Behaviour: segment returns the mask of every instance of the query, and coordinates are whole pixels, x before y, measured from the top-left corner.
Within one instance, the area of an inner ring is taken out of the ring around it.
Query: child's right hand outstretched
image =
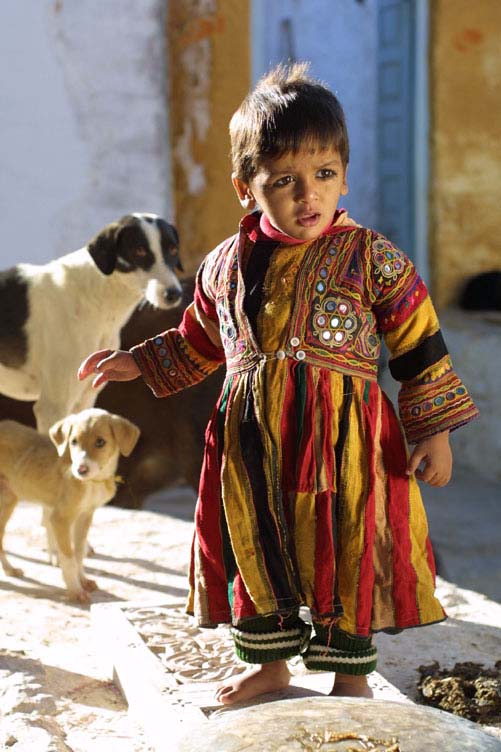
[[[128,381],[137,378],[141,373],[131,353],[127,351],[119,350],[114,351],[109,349],[94,352],[83,361],[78,370],[78,379],[83,380],[89,376],[97,373],[92,383],[92,387],[96,388],[110,381]]]

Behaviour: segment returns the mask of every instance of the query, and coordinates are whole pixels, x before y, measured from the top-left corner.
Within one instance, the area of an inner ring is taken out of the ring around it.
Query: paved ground
[[[422,491],[427,511],[431,535],[438,557],[439,574],[445,579],[461,587],[483,593],[497,602],[501,602],[501,485],[471,474],[459,468],[455,472],[450,485],[440,489],[423,486]]]

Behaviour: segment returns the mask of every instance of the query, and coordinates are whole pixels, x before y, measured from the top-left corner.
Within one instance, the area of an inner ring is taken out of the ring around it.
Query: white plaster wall
[[[377,31],[376,0],[276,0],[252,0],[252,24],[253,80],[257,80],[269,67],[292,54],[297,61],[308,60],[312,63],[311,72],[329,85],[339,98],[346,114],[351,150],[348,178],[350,193],[341,202],[358,221],[367,226],[375,226],[377,217],[376,112],[377,82]]]
[[[166,0],[2,0],[0,7],[0,207],[1,228],[0,269],[21,261],[40,263],[80,247],[105,224],[130,211],[154,211],[172,220],[164,32]]]

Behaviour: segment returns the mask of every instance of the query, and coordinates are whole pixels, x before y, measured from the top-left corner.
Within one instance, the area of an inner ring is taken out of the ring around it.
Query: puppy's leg
[[[12,566],[5,555],[3,548],[3,539],[6,525],[12,514],[18,500],[9,485],[7,480],[4,476],[0,475],[0,562],[4,572],[7,576],[18,577],[23,577],[23,570]]]
[[[76,558],[71,539],[71,520],[58,514],[56,510],[50,515],[50,522],[57,546],[59,563],[68,592],[69,598],[77,601],[81,603],[88,603],[90,599],[87,593],[81,585],[79,575],[79,569]]]
[[[58,566],[57,546],[54,534],[51,526],[50,513],[48,509],[44,506],[42,517],[43,526],[45,527],[46,535],[47,547],[48,561],[51,566]]]
[[[87,553],[87,537],[93,518],[93,510],[80,515],[75,523],[73,532],[74,540],[75,555],[79,571],[79,577],[82,587],[87,591],[94,591],[98,586],[94,580],[86,578],[83,565],[83,560]]]
[[[44,508],[42,521],[46,531],[47,549],[48,560],[50,565],[55,566],[59,566],[57,546],[54,534],[51,526],[49,509]],[[96,553],[87,540],[86,545],[86,549],[84,552],[83,557],[93,556]]]

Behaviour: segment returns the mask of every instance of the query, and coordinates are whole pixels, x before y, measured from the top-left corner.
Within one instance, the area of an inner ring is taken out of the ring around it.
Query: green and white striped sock
[[[295,628],[285,629],[260,633],[248,631],[233,627],[231,633],[234,640],[236,652],[240,659],[248,663],[261,664],[283,659],[287,659],[299,654],[310,631],[309,625],[305,624]]]

